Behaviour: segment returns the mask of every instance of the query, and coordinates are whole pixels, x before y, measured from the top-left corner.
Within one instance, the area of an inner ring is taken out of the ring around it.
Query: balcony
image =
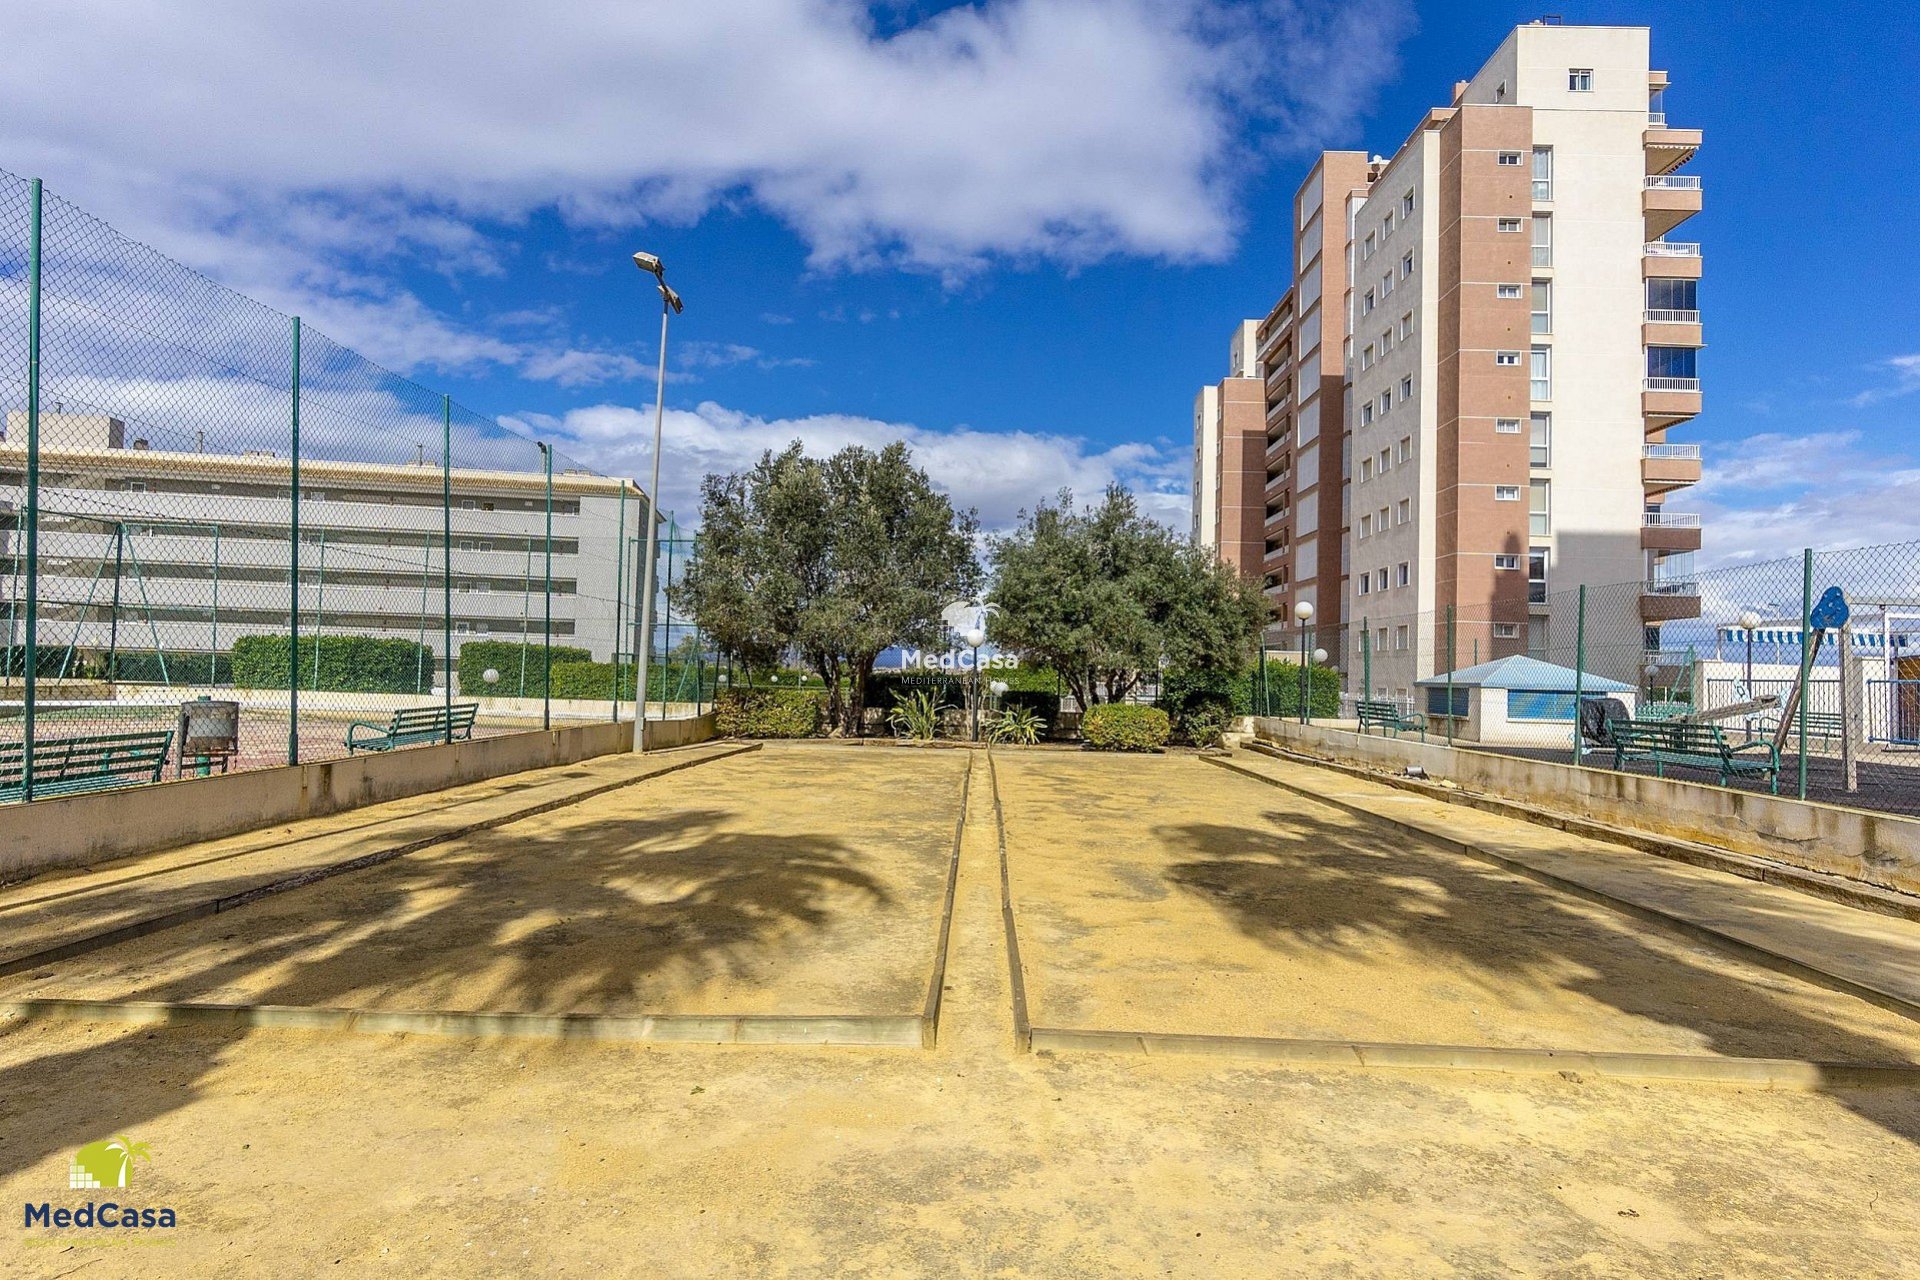
[[[1276,498],[1288,492],[1290,488],[1291,478],[1290,469],[1269,473],[1263,491],[1263,499],[1270,504]]]
[[[1640,614],[1644,623],[1655,623],[1691,619],[1701,617],[1701,602],[1697,583],[1689,580],[1649,582],[1644,586],[1640,599]]]
[[[1653,241],[1643,245],[1643,278],[1681,278],[1700,279],[1702,275],[1702,263],[1701,246],[1697,243]]]
[[[1644,447],[1642,466],[1643,486],[1649,496],[1696,484],[1700,481],[1703,472],[1698,444],[1652,444]]]
[[[1643,384],[1643,422],[1647,431],[1660,430],[1698,415],[1703,407],[1699,378],[1647,377]]]
[[[1649,309],[1643,312],[1643,346],[1663,346],[1697,347],[1705,346],[1699,310]]]
[[[1646,512],[1643,517],[1641,545],[1644,550],[1663,554],[1698,551],[1702,544],[1701,518],[1698,513],[1658,512]]]
[[[1703,135],[1701,130],[1669,127],[1665,112],[1649,112],[1648,122],[1643,134],[1646,172],[1653,175],[1664,175],[1681,166],[1695,154],[1702,143]]]
[[[1681,175],[1666,174],[1646,177],[1642,198],[1647,240],[1657,240],[1702,209],[1703,197],[1701,181],[1697,175]]]

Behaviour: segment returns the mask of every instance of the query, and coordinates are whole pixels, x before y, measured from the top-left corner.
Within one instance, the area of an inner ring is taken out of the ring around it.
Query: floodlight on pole
[[[646,540],[635,648],[636,666],[636,715],[633,745],[634,752],[644,751],[649,685],[649,664],[653,623],[654,580],[659,540],[658,501],[663,430],[666,357],[669,317],[683,311],[683,300],[665,281],[663,262],[657,255],[638,251],[631,256],[637,268],[654,277],[662,302],[654,434],[650,484],[646,494]]]

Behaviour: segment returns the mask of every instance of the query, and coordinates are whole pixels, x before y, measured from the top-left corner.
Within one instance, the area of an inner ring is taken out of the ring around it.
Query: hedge
[[[298,652],[298,688],[328,691],[412,694],[432,685],[435,671],[433,650],[406,639],[322,635],[300,637]],[[236,688],[281,689],[288,687],[289,637],[257,634],[236,640],[230,653],[233,684]],[[319,653],[317,677],[315,670],[315,652]]]
[[[634,697],[635,667],[631,661],[620,662],[617,678],[612,662],[556,661],[552,671],[553,697],[557,699],[610,700],[617,683],[621,699],[630,701]],[[669,664],[656,662],[649,666],[649,700],[661,700],[667,696],[695,699],[695,679],[699,680],[701,701],[709,697],[715,682],[715,673],[711,665]],[[511,696],[517,692],[517,656],[511,672],[515,688],[503,691],[509,672],[503,669],[501,682],[491,688],[496,695]],[[533,684],[533,671],[529,669],[529,684]],[[528,696],[540,696],[530,688]]]
[[[773,738],[800,738],[816,736],[820,732],[825,710],[825,692],[753,689],[728,691],[718,694],[715,705],[717,734],[724,737]]]
[[[1090,707],[1081,719],[1081,733],[1088,746],[1097,750],[1132,751],[1157,751],[1167,743],[1171,730],[1170,720],[1166,712],[1157,707],[1136,704],[1108,703]]]
[[[1158,704],[1177,721],[1187,710],[1210,702],[1230,707],[1233,715],[1297,715],[1299,711],[1299,663],[1268,658],[1264,698],[1257,667],[1239,672],[1206,671],[1169,673],[1162,685]],[[1332,719],[1340,710],[1340,675],[1331,667],[1313,665],[1308,668],[1309,706],[1312,715]]]
[[[458,689],[465,696],[545,696],[545,646],[537,643],[467,640],[461,646],[457,662]],[[555,668],[564,663],[590,663],[592,654],[587,649],[573,646],[553,645],[551,652]],[[498,672],[500,680],[490,686],[482,676],[490,667]],[[521,663],[523,652],[525,657],[525,682],[523,695],[521,680]]]

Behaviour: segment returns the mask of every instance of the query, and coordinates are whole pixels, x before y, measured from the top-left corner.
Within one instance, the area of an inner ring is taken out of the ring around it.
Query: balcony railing
[[[1662,580],[1647,582],[1644,589],[1645,594],[1660,596],[1668,596],[1691,597],[1700,595],[1697,580]]]
[[[1698,460],[1701,456],[1700,444],[1694,443],[1683,443],[1681,444],[1651,444],[1643,447],[1643,457],[1649,459]]]
[[[1701,257],[1701,247],[1700,243],[1655,241],[1645,243],[1643,249],[1645,256],[1674,257]]]
[[[1666,125],[1667,117],[1665,112],[1661,111],[1649,111],[1648,116],[1648,124],[1652,127],[1663,127]]]
[[[1650,323],[1681,323],[1694,324],[1700,322],[1700,312],[1696,309],[1691,310],[1673,309],[1646,309],[1645,320]]]
[[[1646,512],[1643,516],[1643,526],[1650,528],[1677,529],[1701,528],[1701,517],[1699,513],[1679,512]]]
[[[1644,390],[1660,392],[1696,392],[1700,390],[1700,380],[1696,377],[1654,377],[1650,376],[1644,379]]]
[[[1645,179],[1646,188],[1650,190],[1699,190],[1702,186],[1701,178],[1697,175],[1666,174],[1649,176]]]

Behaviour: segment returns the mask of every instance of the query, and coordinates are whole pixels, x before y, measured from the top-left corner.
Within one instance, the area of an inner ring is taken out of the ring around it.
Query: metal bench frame
[[[154,730],[35,739],[32,788],[34,800],[89,793],[157,782],[171,750],[174,729]],[[23,742],[0,744],[0,802],[23,800],[27,794]]]
[[[1612,724],[1614,768],[1623,771],[1627,760],[1652,760],[1657,776],[1663,778],[1666,765],[1716,771],[1723,787],[1735,776],[1766,777],[1774,794],[1778,794],[1779,755],[1771,741],[1757,740],[1736,745],[1729,743],[1720,726],[1682,721],[1633,719]]]
[[[1397,705],[1389,701],[1375,700],[1360,700],[1356,703],[1360,731],[1364,733],[1371,727],[1382,727],[1390,730],[1396,738],[1401,730],[1417,730],[1424,743],[1427,724],[1425,717],[1417,713],[1410,715],[1401,713]]]
[[[349,725],[345,743],[350,755],[363,751],[383,752],[407,745],[470,739],[479,707],[477,702],[397,709],[385,725],[374,722],[356,721]]]

